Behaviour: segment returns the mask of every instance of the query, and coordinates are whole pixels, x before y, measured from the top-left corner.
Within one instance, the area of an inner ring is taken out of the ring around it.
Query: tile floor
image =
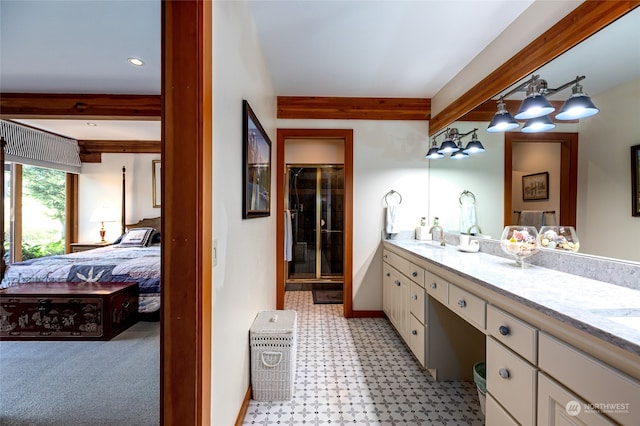
[[[342,315],[342,305],[314,305],[310,291],[289,291],[285,297],[285,308],[297,310],[297,361],[293,400],[272,402],[251,400],[243,425],[480,425],[484,423],[474,382],[436,382],[419,366],[386,319],[376,318],[345,319]]]

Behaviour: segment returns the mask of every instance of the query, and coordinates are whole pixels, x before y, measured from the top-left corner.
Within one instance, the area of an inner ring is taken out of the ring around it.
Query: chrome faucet
[[[429,233],[433,235],[433,230],[439,230],[440,237],[440,241],[439,241],[441,246],[445,246],[446,244],[445,238],[444,235],[444,231],[441,225],[434,225],[430,227],[429,232]]]
[[[467,234],[472,235],[480,235],[482,232],[480,226],[476,224],[475,224],[471,226],[470,226],[467,231]],[[477,229],[478,233],[476,234],[472,234],[471,232],[473,229]]]

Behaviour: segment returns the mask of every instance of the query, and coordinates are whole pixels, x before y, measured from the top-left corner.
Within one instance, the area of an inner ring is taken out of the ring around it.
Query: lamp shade
[[[442,154],[447,153],[452,153],[457,151],[460,149],[455,143],[452,139],[445,139],[441,145],[438,151],[438,152]]]
[[[528,120],[523,127],[521,131],[525,133],[534,133],[547,131],[552,129],[556,127],[556,126],[546,114],[545,116],[533,118]]]
[[[496,132],[510,131],[519,127],[519,123],[515,119],[509,112],[505,110],[504,114],[499,112],[495,114],[490,123],[487,129],[487,132],[495,133]]]
[[[592,116],[598,113],[599,109],[594,104],[591,100],[590,97],[585,94],[580,92],[581,93],[574,93],[564,104],[555,118],[561,120],[571,120],[584,118]]]
[[[118,218],[117,214],[114,209],[109,206],[105,205],[101,205],[94,210],[90,218],[90,222],[115,222]]]
[[[476,153],[480,153],[485,151],[485,149],[482,144],[478,139],[472,139],[466,146],[463,152],[467,154]]]
[[[546,98],[543,94],[536,93],[524,99],[515,117],[517,119],[528,119],[535,118],[547,115],[554,111],[555,109]]]
[[[430,159],[440,159],[444,157],[444,155],[437,150],[440,149],[436,146],[432,146],[427,153],[425,157],[425,158]]]
[[[463,150],[458,150],[452,154],[450,158],[453,159],[459,160],[461,159],[465,159],[469,157],[469,154],[462,151]]]

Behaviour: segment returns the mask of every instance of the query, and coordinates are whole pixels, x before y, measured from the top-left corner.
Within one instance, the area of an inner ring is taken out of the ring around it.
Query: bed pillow
[[[157,231],[153,228],[135,228],[129,230],[123,235],[119,244],[117,245],[124,247],[129,247],[133,246],[144,247],[148,246],[151,240],[152,235]]]

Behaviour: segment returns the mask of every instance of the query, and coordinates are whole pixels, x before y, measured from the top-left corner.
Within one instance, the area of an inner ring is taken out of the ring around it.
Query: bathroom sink
[[[420,244],[423,244],[427,246],[438,248],[443,248],[447,246],[442,246],[440,242],[439,241],[427,240],[423,240],[425,241],[420,241]]]

